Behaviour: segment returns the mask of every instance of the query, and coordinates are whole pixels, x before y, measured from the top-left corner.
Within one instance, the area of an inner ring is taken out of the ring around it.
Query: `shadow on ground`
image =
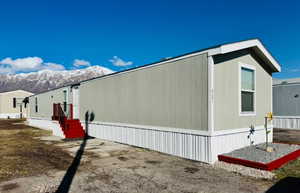
[[[287,177],[279,181],[269,189],[266,193],[300,193],[300,178],[292,177]]]
[[[71,185],[76,173],[81,161],[81,159],[83,155],[88,138],[89,139],[93,137],[89,137],[88,132],[89,134],[89,122],[91,122],[93,121],[95,116],[93,112],[89,114],[88,110],[85,114],[85,131],[86,133],[82,143],[80,146],[79,150],[77,151],[72,163],[68,169],[56,191],[56,193],[68,193],[70,189]]]

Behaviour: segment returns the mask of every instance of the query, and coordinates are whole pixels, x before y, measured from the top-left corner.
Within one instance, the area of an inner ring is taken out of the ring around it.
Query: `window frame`
[[[253,65],[246,64],[242,63],[239,63],[239,87],[238,91],[239,101],[239,106],[238,104],[239,111],[238,111],[240,116],[256,116],[256,94],[257,90],[256,77],[256,67]],[[242,71],[243,67],[245,69],[252,70],[254,74],[254,90],[248,90],[242,89]],[[253,111],[248,111],[243,112],[242,109],[242,94],[243,90],[245,92],[252,92],[253,94],[253,102],[254,108],[253,106]]]

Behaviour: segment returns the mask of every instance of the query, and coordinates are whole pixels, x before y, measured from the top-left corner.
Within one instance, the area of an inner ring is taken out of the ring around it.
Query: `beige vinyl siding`
[[[23,99],[33,94],[22,90],[17,90],[15,91],[8,92],[2,93],[0,93],[0,113],[6,114],[11,113],[20,113],[20,107],[18,104],[15,109],[14,107],[13,109],[13,98],[17,98],[18,100],[16,101],[21,102],[22,102]],[[24,109],[24,104],[23,106],[23,113],[26,114],[26,109]]]
[[[65,87],[61,88],[43,93],[36,95],[32,96],[29,98],[30,110],[30,117],[33,118],[38,118],[51,120],[53,113],[53,104],[55,103],[59,103],[63,104],[64,100],[64,96],[63,91],[66,90],[67,90],[68,95],[68,102],[66,103],[70,104],[71,102],[72,97],[70,91],[71,90],[70,87]],[[37,98],[38,104],[38,111],[36,114],[35,103],[35,98]]]
[[[214,91],[214,100],[215,98],[214,110],[215,130],[219,130],[243,128],[247,128],[251,125],[258,126],[264,125],[264,118],[267,113],[272,111],[272,77],[270,71],[264,63],[263,63],[248,50],[242,50],[237,52],[227,54],[214,57],[215,64],[214,69],[215,74],[214,75],[215,86]],[[256,94],[256,116],[240,116],[239,111],[239,97],[240,93],[239,88],[239,63],[253,65],[256,69],[256,86],[255,90]]]
[[[207,130],[207,55],[203,54],[159,65],[149,67],[89,81],[81,83],[80,90],[80,119],[84,120],[86,111],[94,112],[95,116],[95,121],[103,122],[122,123],[142,125],[192,129],[199,130]]]

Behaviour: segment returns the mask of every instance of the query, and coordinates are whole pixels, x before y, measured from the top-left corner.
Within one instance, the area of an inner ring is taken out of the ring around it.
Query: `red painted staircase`
[[[60,104],[59,103],[57,104],[53,104],[53,113],[52,120],[56,120],[59,121],[60,126],[64,134],[65,138],[71,139],[78,138],[84,138],[86,134],[85,135],[85,131],[82,126],[79,120],[80,119],[73,119],[72,114],[72,104],[69,104],[70,114],[69,118],[67,117],[62,109]]]
[[[66,138],[84,138],[85,136],[85,132],[79,120],[77,119],[69,119],[65,118],[65,119],[62,123],[61,121],[59,122],[63,132]]]

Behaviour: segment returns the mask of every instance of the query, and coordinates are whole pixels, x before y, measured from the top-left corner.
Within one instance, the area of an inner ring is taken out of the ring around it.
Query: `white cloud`
[[[13,59],[9,57],[6,58],[0,61],[0,73],[4,74],[5,73],[9,73],[11,74],[21,72],[29,72],[41,70],[45,70],[46,69],[56,71],[60,70],[64,70],[65,68],[64,66],[59,64],[48,62],[45,63],[42,58],[38,57],[30,57]]]
[[[42,69],[46,69],[56,71],[65,70],[65,67],[62,65],[54,63],[48,62],[50,63],[44,63],[44,64],[42,68]]]
[[[75,59],[73,63],[73,66],[77,67],[86,66],[90,66],[91,65],[89,61],[79,59]]]
[[[129,61],[127,62],[123,60],[117,56],[114,56],[113,58],[109,60],[113,65],[118,66],[128,66],[133,64],[133,62]]]
[[[13,60],[13,59],[9,57],[0,61],[0,64],[5,65],[10,65],[13,69],[22,70],[27,70],[36,69],[40,66],[42,65],[43,61],[42,59],[38,57],[34,57],[20,58]]]

